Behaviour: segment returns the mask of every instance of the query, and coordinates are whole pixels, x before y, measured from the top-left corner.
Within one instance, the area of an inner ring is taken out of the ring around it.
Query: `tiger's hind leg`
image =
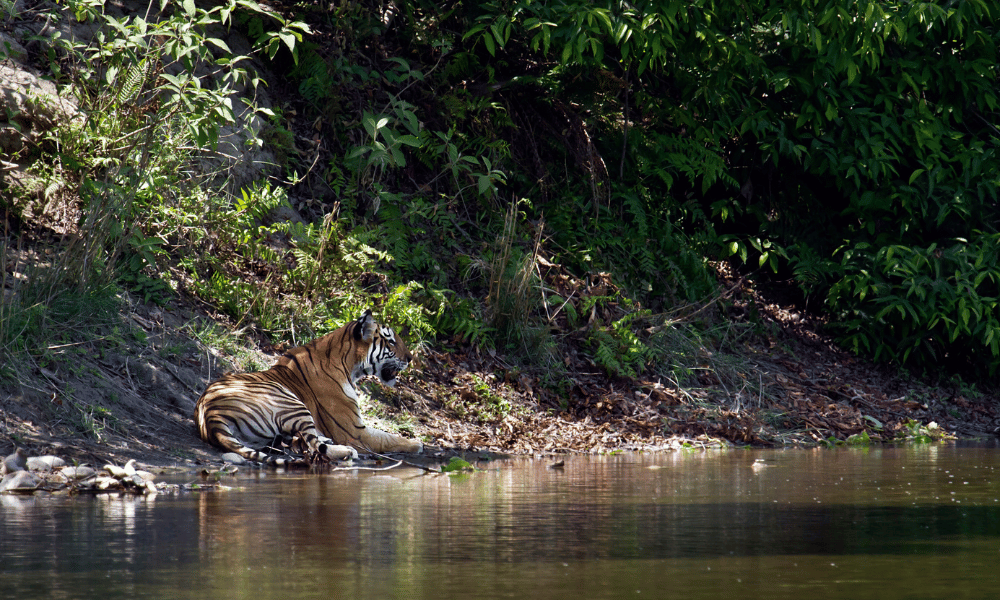
[[[316,427],[315,422],[310,412],[292,392],[283,386],[278,390],[272,390],[272,402],[277,403],[276,397],[280,391],[284,410],[273,412],[273,418],[279,434],[287,439],[295,438],[300,451],[312,460],[321,459],[340,461],[358,458],[357,452],[352,448],[336,444],[331,440],[320,434]]]

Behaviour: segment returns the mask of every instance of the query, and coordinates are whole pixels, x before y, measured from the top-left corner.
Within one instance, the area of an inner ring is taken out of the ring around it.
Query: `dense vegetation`
[[[705,345],[732,342],[731,326],[711,317],[720,305],[716,261],[726,261],[766,282],[793,282],[811,309],[824,312],[843,343],[859,353],[925,371],[943,366],[966,375],[994,374],[1000,364],[1000,260],[998,44],[1000,9],[988,1],[921,2],[852,0],[585,2],[272,2],[278,13],[246,1],[165,3],[142,15],[113,16],[95,0],[72,0],[61,17],[101,23],[100,33],[85,45],[57,39],[48,63],[54,76],[80,99],[85,118],[52,142],[57,151],[35,165],[36,189],[79,196],[81,241],[0,316],[3,346],[30,349],[32,336],[63,315],[54,299],[70,287],[83,299],[117,283],[157,300],[182,289],[275,337],[297,339],[332,328],[373,301],[385,318],[431,337],[506,351],[557,366],[560,344],[576,342],[590,361],[614,376],[654,373],[681,380],[706,361]],[[275,164],[266,177],[233,183],[231,164],[204,159],[225,144],[225,132],[249,124]],[[226,43],[226,28],[246,35],[265,67],[261,72]],[[37,193],[4,192],[5,210],[38,211]],[[253,88],[264,81],[283,101],[266,107],[254,102]],[[283,204],[303,219],[274,219]],[[233,101],[240,89],[250,111]]]

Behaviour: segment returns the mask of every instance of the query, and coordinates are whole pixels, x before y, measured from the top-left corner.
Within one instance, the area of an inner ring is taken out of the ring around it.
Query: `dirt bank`
[[[850,441],[854,443],[947,437],[994,438],[1000,426],[996,397],[952,383],[934,387],[859,360],[832,346],[809,318],[762,299],[748,289],[737,296],[736,307],[755,303],[771,333],[747,343],[745,360],[753,360],[756,385],[733,389],[708,373],[700,386],[681,388],[664,381],[612,380],[580,364],[568,372],[569,385],[556,389],[545,384],[545,372],[515,366],[501,355],[427,345],[395,390],[369,383],[371,419],[423,439],[430,452],[489,451],[508,453],[650,451],[725,445],[787,446]],[[33,454],[54,454],[79,463],[100,464],[136,459],[146,465],[195,465],[218,462],[220,454],[197,437],[191,416],[196,399],[211,380],[237,365],[265,368],[277,354],[247,332],[232,337],[193,301],[174,300],[162,308],[125,295],[121,300],[121,325],[111,323],[90,341],[51,345],[43,355],[7,356],[0,403],[0,454],[21,446]]]

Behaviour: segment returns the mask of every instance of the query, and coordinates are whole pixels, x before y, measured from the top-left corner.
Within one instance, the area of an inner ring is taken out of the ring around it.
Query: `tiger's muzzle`
[[[383,364],[379,372],[380,379],[389,387],[394,387],[397,375],[408,366],[408,362],[397,359],[394,359]]]

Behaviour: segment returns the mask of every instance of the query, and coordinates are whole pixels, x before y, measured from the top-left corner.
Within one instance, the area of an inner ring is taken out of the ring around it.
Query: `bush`
[[[951,240],[949,244],[932,244],[925,249],[895,245],[874,250],[862,246],[844,250],[845,274],[831,288],[828,300],[830,307],[838,316],[835,326],[846,346],[879,359],[928,366],[946,366],[955,370],[994,375],[1000,362],[1000,235],[979,233],[972,243],[962,239]]]

